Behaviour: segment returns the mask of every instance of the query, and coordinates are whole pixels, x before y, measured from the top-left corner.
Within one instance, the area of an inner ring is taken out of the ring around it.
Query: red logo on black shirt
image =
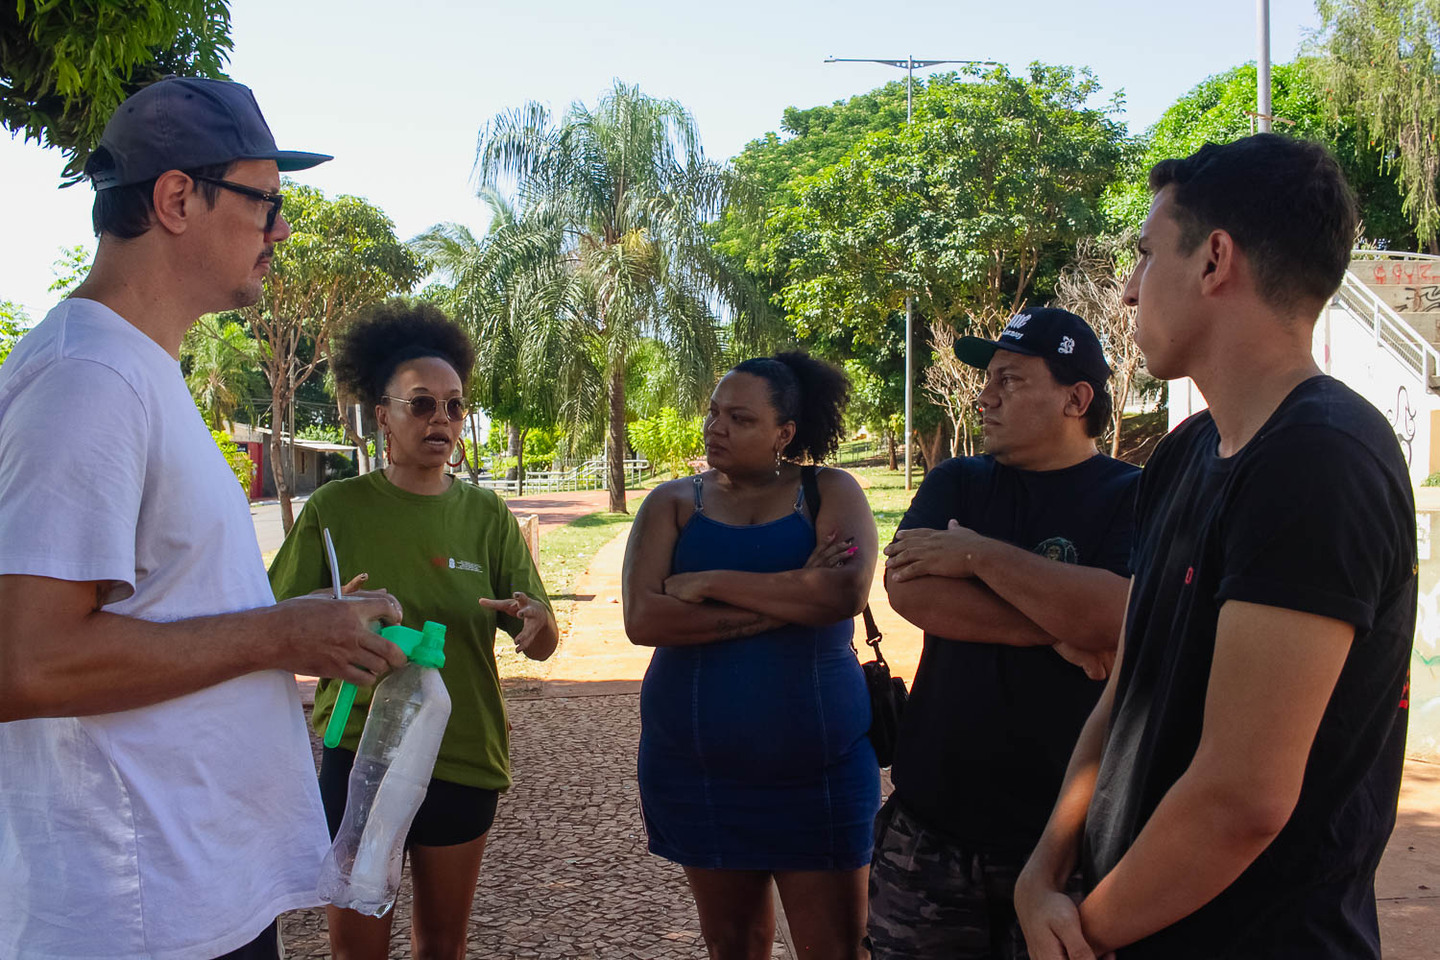
[[[1194,568],[1192,566],[1187,568],[1184,581],[1185,585],[1189,585],[1192,583],[1194,574]]]

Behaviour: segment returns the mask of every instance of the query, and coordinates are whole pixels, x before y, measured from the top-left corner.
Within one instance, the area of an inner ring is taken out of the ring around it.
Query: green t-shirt
[[[428,619],[447,626],[443,678],[452,700],[452,711],[434,771],[435,778],[464,785],[503,790],[510,785],[507,721],[494,653],[497,614],[477,603],[478,598],[508,598],[518,589],[548,606],[549,601],[515,517],[494,493],[457,480],[441,495],[418,495],[396,488],[380,471],[323,485],[311,496],[270,567],[269,575],[277,600],[298,596],[331,586],[321,531],[330,528],[344,583],[362,572],[370,574],[364,589],[387,589],[404,607],[404,624],[417,629]],[[360,688],[340,745],[356,751],[371,697],[370,689]],[[322,734],[338,694],[339,680],[320,679],[311,724]],[[498,625],[513,636],[522,628],[519,619],[501,615]]]

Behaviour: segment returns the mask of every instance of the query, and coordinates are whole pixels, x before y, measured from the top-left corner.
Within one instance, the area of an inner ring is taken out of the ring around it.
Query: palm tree
[[[704,158],[693,118],[678,101],[652,98],[617,81],[593,109],[575,102],[557,126],[544,106],[534,102],[493,118],[480,133],[476,164],[478,179],[487,188],[511,181],[539,220],[559,227],[562,271],[541,284],[555,298],[552,310],[530,314],[532,324],[544,323],[566,349],[559,377],[563,416],[579,425],[597,414],[606,416],[610,511],[626,513],[624,460],[626,456],[626,372],[637,345],[647,338],[663,345],[678,392],[695,400],[710,382],[720,350],[715,305],[748,308],[743,284],[711,247],[703,227],[720,213],[734,187],[729,172]]]
[[[212,429],[222,430],[224,421],[230,420],[245,394],[247,382],[258,371],[259,343],[249,336],[241,324],[231,321],[223,321],[218,315],[206,315],[187,333],[183,350],[189,362],[186,382],[192,396]]]
[[[516,458],[515,477],[523,494],[524,474],[523,454],[525,434],[532,428],[554,425],[559,411],[557,384],[564,361],[562,343],[567,327],[564,305],[572,287],[561,256],[562,231],[530,210],[518,210],[495,190],[483,189],[480,196],[491,210],[489,232],[478,241],[466,227],[452,223],[438,224],[410,242],[449,282],[436,296],[452,315],[468,329],[477,347],[476,367],[471,380],[471,402],[507,424],[510,435],[509,455]]]

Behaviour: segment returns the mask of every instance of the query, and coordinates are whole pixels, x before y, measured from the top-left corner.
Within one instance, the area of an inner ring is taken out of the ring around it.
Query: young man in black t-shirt
[[[894,792],[879,816],[871,875],[869,932],[873,960],[901,958],[1023,958],[1025,949],[1010,897],[1015,878],[1039,836],[1058,791],[1070,751],[1101,690],[1123,617],[1138,469],[1098,453],[1094,441],[1109,420],[1108,369],[1098,339],[1081,317],[1046,307],[1014,316],[996,342],[967,336],[956,343],[957,356],[989,374],[981,398],[987,456],[951,459],[926,475],[893,543],[887,547],[887,587],[893,608],[926,631],[924,650],[899,735],[893,770]]]
[[[1373,875],[1394,823],[1406,729],[1405,689],[1416,607],[1414,506],[1407,468],[1388,423],[1371,405],[1317,368],[1311,353],[1313,323],[1343,277],[1356,227],[1355,203],[1334,160],[1319,145],[1263,134],[1156,165],[1149,178],[1154,197],[1125,297],[1138,308],[1135,335],[1154,376],[1193,378],[1211,406],[1162,441],[1146,468],[1139,496],[1133,582],[1118,667],[1081,735],[1046,832],[1017,885],[1016,902],[1033,957],[1081,960],[1113,951],[1123,960],[1380,958]],[[1082,865],[1089,893],[1078,907],[1060,891],[1074,864]]]

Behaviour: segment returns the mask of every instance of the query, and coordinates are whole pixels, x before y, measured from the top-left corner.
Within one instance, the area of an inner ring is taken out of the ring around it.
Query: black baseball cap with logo
[[[281,171],[298,171],[334,158],[326,154],[279,150],[250,89],[242,84],[211,79],[171,76],[143,88],[123,102],[109,120],[96,149],[86,163],[85,172],[97,190],[142,183],[171,170],[185,170],[243,160],[274,160]]]
[[[954,347],[955,355],[964,363],[983,370],[987,368],[998,349],[1026,355],[1041,357],[1068,366],[1088,381],[1102,384],[1112,375],[1098,338],[1087,322],[1077,315],[1059,308],[1045,307],[1026,310],[1012,317],[997,339],[993,340],[972,336],[957,338]]]

